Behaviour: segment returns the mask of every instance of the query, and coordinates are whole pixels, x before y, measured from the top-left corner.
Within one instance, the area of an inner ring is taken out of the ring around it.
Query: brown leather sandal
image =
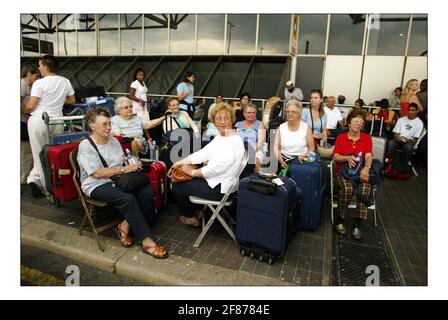
[[[123,247],[128,248],[132,246],[133,244],[133,239],[129,234],[129,233],[124,232],[121,228],[119,223],[115,229],[115,230],[119,238],[120,242]]]
[[[156,244],[153,246],[144,246],[142,243],[141,247],[142,251],[146,254],[158,259],[164,259],[168,257],[169,256],[168,251],[164,248]]]
[[[180,218],[179,219],[182,224],[192,227],[197,228],[201,226],[201,224],[199,220],[197,223],[192,223],[187,221],[188,217],[184,216],[180,216]]]

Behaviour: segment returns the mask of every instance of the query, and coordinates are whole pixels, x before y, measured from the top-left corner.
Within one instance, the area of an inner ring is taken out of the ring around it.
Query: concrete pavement
[[[22,244],[37,247],[62,256],[66,257],[95,268],[127,277],[152,285],[239,285],[285,286],[294,284],[287,282],[243,272],[235,272],[231,270],[183,258],[173,254],[167,259],[163,260],[155,259],[141,252],[137,245],[129,249],[121,247],[119,241],[111,238],[101,237],[106,252],[101,252],[98,248],[92,233],[86,231],[83,236],[79,235],[76,229],[44,220],[21,215],[21,238]]]

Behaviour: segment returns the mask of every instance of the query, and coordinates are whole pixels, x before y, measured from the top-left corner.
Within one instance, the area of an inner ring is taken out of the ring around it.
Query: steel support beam
[[[158,69],[165,57],[166,56],[162,56],[152,69],[149,72],[145,77],[144,81],[146,82],[153,73]]]
[[[178,78],[182,76],[186,71],[191,62],[192,58],[192,56],[190,56],[184,65],[176,76],[173,82],[168,88],[165,92],[164,95],[168,95],[171,90],[175,87],[178,81]]]
[[[244,85],[247,80],[248,77],[250,72],[252,69],[254,63],[255,57],[253,56],[250,61],[248,69],[238,87],[234,96],[237,97],[239,96]]]
[[[69,76],[68,77],[69,79],[73,77],[87,65],[92,59],[92,57],[90,57],[79,67]]]
[[[204,83],[204,84],[197,94],[199,96],[203,95],[203,93],[209,85],[210,81],[215,74],[217,70],[221,64],[222,60],[223,57],[221,55],[218,60],[207,78]]]
[[[89,75],[90,80],[89,80],[83,85],[85,86],[89,84],[94,81],[96,77],[98,77],[99,73],[100,75],[104,69],[114,61],[116,57],[112,57],[109,61],[105,62],[107,63],[99,69],[91,78]]]
[[[110,90],[121,78],[137,61],[139,58],[140,57],[135,57],[131,62],[119,75],[106,90],[106,92]]]

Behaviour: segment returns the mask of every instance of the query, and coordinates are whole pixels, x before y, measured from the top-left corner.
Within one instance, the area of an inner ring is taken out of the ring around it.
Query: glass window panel
[[[37,15],[23,14],[21,16],[22,45],[23,47],[23,56],[39,56],[38,38],[38,30],[37,32],[38,24]]]
[[[100,19],[99,23],[100,27],[99,29],[100,45],[100,55],[115,55],[119,54],[118,37],[118,15],[100,15]]]
[[[300,15],[299,37],[298,48],[298,54],[325,54],[325,45],[328,19],[328,15]]]
[[[350,14],[338,14],[336,15],[331,15],[330,32],[329,36],[328,55],[361,55],[364,32],[365,21],[366,15]]]
[[[310,97],[310,91],[313,89],[322,89],[322,78],[323,72],[324,58],[316,57],[298,57],[297,66],[296,79],[295,86],[301,89],[304,95],[304,101],[309,101]]]
[[[175,14],[170,16],[171,21],[170,28],[170,54],[178,54],[182,55],[193,54],[195,53],[195,15],[189,15]]]
[[[168,15],[157,14],[159,15],[145,15],[145,19],[144,24],[145,28],[145,32],[144,53],[149,54],[159,55],[167,53],[168,19]]]
[[[49,54],[54,55],[56,50],[56,39],[54,31],[55,31],[56,17],[55,15],[47,14],[40,14],[39,17],[40,47],[40,51],[41,55],[45,54]]]
[[[394,55],[403,56],[405,51],[406,42],[409,25],[409,15],[389,15],[383,14],[381,15],[372,15],[373,20],[371,20],[370,29],[368,53],[370,55]]]
[[[257,47],[258,54],[288,54],[289,50],[290,33],[291,23],[291,15],[260,15],[259,33],[259,37],[258,48]]]
[[[94,56],[97,54],[96,49],[96,38],[95,27],[96,23],[94,14],[81,14],[79,18],[78,41],[79,55],[85,55]]]
[[[79,16],[74,14],[63,14],[57,15],[58,23],[58,41],[59,49],[58,51],[60,56],[73,56],[77,55],[77,40],[76,31],[79,24]]]
[[[121,17],[121,55],[141,55],[142,51],[142,20],[141,15],[123,14]]]
[[[408,55],[413,56],[427,56],[428,45],[428,41],[427,37],[428,33],[427,20],[427,15],[414,15],[413,18],[410,39],[408,50]]]
[[[227,45],[226,52],[229,54],[254,54],[255,43],[256,25],[256,15],[228,15],[227,28]]]
[[[216,54],[221,55],[223,51],[224,32],[225,16],[223,15],[198,15],[198,41],[197,46],[198,54]]]

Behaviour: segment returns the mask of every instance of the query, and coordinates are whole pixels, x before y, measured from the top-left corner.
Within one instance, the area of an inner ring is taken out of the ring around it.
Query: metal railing
[[[252,103],[257,102],[261,102],[261,112],[263,114],[266,103],[269,99],[264,99],[252,98],[251,101]],[[149,96],[157,98],[164,98],[177,97],[177,95],[159,94],[148,94]],[[342,112],[343,111],[348,108],[352,108],[355,106],[352,104],[335,104],[335,108],[336,107],[340,108]],[[105,92],[109,96],[127,96],[130,94],[127,92]],[[216,97],[204,96],[195,96],[192,98],[201,100],[204,99],[207,101],[210,100],[212,104]],[[223,100],[229,102],[239,101],[241,99],[237,97],[223,97]],[[369,115],[373,109],[380,109],[380,107],[368,105],[362,107],[367,110]],[[301,101],[302,105],[308,105],[311,103],[308,101]],[[391,110],[397,111],[401,111],[401,108],[388,108]],[[280,99],[279,103],[283,103],[285,101]]]

